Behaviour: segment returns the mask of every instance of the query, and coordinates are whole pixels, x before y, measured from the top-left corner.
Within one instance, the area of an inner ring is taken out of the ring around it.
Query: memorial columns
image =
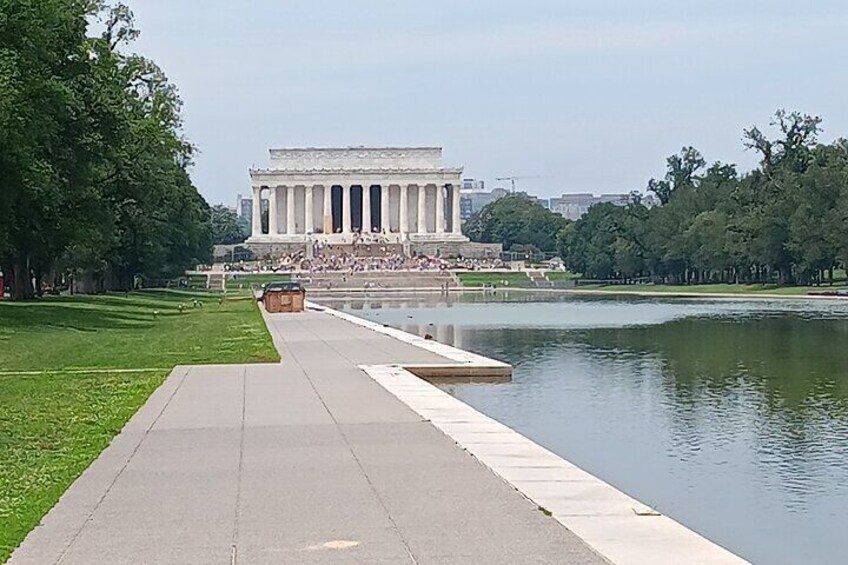
[[[262,235],[261,216],[261,187],[253,187],[252,214],[252,237],[258,237]]]
[[[364,234],[372,232],[371,209],[371,195],[370,184],[362,184],[362,202],[361,227],[360,232]]]
[[[380,220],[379,231],[382,233],[389,233],[391,229],[389,200],[390,188],[387,184],[381,184],[380,207]]]
[[[461,235],[461,189],[459,184],[452,184],[452,217],[451,230],[453,234]]]
[[[342,188],[342,232],[349,235],[352,231],[351,204],[351,186],[346,184]]]
[[[363,233],[400,233],[400,240],[408,239],[410,234],[449,236],[446,240],[454,240],[454,235],[461,237],[461,185],[442,182],[436,183],[419,180],[408,184],[402,181],[381,181],[379,192],[355,179],[340,181],[354,184],[341,185],[341,233],[346,234],[348,243],[355,227]],[[326,186],[321,182],[334,182],[330,179],[318,178],[310,184],[269,186],[251,186],[253,196],[251,229],[252,237],[304,236],[322,233],[330,235],[334,230],[334,207],[338,199],[334,199],[332,184]],[[354,187],[362,186],[361,210],[353,210]],[[267,225],[263,226],[261,215],[268,209]],[[267,190],[267,208],[262,204],[263,190]],[[428,194],[432,185],[437,192],[432,198]],[[354,224],[354,217],[361,218],[361,223]],[[414,212],[411,207],[417,208],[417,216],[413,216]],[[379,205],[373,200],[376,196],[380,199]],[[315,190],[323,190],[320,197]],[[397,192],[391,187],[397,183]],[[304,203],[300,209],[301,197]],[[435,242],[440,237],[432,237]],[[380,183],[379,178],[372,181]]]
[[[314,229],[313,193],[313,185],[307,185],[305,188],[305,208],[304,212],[305,218],[304,229],[304,233],[309,234],[313,233]]]
[[[417,233],[422,234],[427,233],[426,210],[426,185],[422,184],[418,184],[418,204]]]
[[[332,199],[332,185],[325,184],[323,187],[323,233],[328,234],[333,233]]]
[[[292,235],[296,233],[295,208],[295,186],[286,186],[287,196],[287,209],[286,232],[288,235]]]
[[[269,194],[268,229],[268,235],[277,235],[279,231],[278,226],[278,205],[277,201],[278,191],[277,187],[269,187]]]
[[[445,199],[444,195],[445,187],[441,184],[436,184],[436,216],[435,223],[436,233],[445,233]]]
[[[409,221],[408,198],[408,184],[401,184],[400,187],[399,216],[399,228],[402,239],[406,238],[409,231]]]

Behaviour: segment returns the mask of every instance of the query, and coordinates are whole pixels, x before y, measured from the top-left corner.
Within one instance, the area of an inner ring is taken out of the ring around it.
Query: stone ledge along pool
[[[848,304],[839,301],[676,299],[625,297],[576,297],[563,295],[501,292],[493,295],[367,297],[322,303],[363,317],[514,365],[511,382],[442,385],[455,397],[744,558],[757,563],[843,563],[848,547],[843,525],[848,522],[848,376]]]

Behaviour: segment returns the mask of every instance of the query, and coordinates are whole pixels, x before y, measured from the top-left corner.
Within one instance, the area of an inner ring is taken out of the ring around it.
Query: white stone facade
[[[442,150],[438,147],[348,147],[344,148],[310,148],[270,149],[270,168],[250,170],[254,206],[251,243],[300,242],[323,240],[334,243],[350,243],[361,239],[370,240],[377,237],[388,242],[418,241],[451,242],[467,241],[460,231],[460,201],[462,169],[442,166]],[[269,204],[268,230],[263,232],[259,204],[263,191],[267,191]]]

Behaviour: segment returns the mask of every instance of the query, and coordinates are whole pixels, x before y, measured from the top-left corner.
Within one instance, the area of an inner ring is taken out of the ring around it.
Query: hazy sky
[[[186,135],[200,150],[192,177],[210,202],[234,203],[237,192],[249,193],[248,167],[267,163],[269,147],[357,145],[442,145],[447,164],[465,166],[465,177],[483,178],[493,188],[495,176],[536,176],[519,182],[520,188],[546,197],[568,192],[618,192],[644,188],[649,177],[662,175],[665,157],[691,143],[709,159],[736,162],[745,170],[757,160],[741,146],[741,129],[754,123],[765,126],[776,108],[796,109],[824,116],[825,141],[848,135],[848,3],[844,0],[619,0],[419,0],[127,0],[135,12],[142,35],[135,49],[156,60],[178,86],[185,104]]]

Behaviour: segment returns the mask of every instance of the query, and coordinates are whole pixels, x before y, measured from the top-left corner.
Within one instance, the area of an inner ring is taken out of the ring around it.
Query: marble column
[[[460,206],[461,198],[461,188],[459,184],[452,184],[452,223],[451,230],[453,234],[461,235],[461,210]]]
[[[287,210],[286,233],[292,235],[296,233],[295,214],[295,186],[286,186],[287,196]]]
[[[381,233],[389,233],[391,229],[389,199],[390,189],[388,184],[381,185],[380,208],[380,224],[379,228]]]
[[[323,231],[325,234],[329,234],[333,233],[332,199],[332,185],[324,185],[323,190]]]
[[[278,196],[278,192],[277,187],[271,187],[269,190],[269,200],[268,223],[268,234],[274,236],[279,233],[278,224],[278,204],[277,200]]]
[[[436,233],[445,233],[445,199],[444,195],[445,187],[438,183],[436,186],[436,220],[435,218]]]
[[[252,237],[258,237],[262,235],[261,216],[261,187],[253,187],[252,216]]]
[[[307,235],[313,233],[314,229],[313,195],[313,186],[308,184],[305,188],[305,208],[304,214],[305,216],[304,231]]]
[[[372,232],[371,209],[370,184],[362,184],[362,200],[361,229],[361,233],[366,234]]]
[[[352,231],[351,204],[351,185],[344,185],[342,192],[342,232],[349,235]]]
[[[422,184],[418,184],[418,204],[417,233],[422,234],[427,233],[426,210],[426,186]]]
[[[401,239],[405,239],[407,234],[409,231],[409,221],[408,198],[408,185],[403,183],[400,187],[399,216],[399,228],[401,236]]]

